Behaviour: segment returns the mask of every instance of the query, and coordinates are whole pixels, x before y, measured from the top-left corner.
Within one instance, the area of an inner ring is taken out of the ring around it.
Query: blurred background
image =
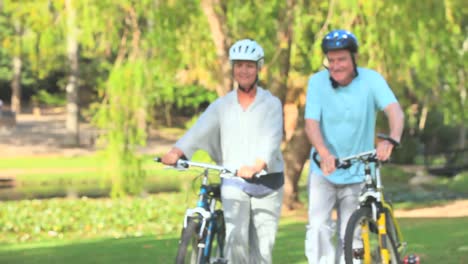
[[[402,210],[458,204],[453,208],[436,212],[437,217],[465,211],[454,220],[429,221],[426,229],[418,230],[403,218],[403,227],[419,245],[411,249],[422,252],[426,263],[461,263],[468,260],[468,233],[454,246],[452,237],[447,237],[444,252],[418,239],[430,229],[444,230],[437,223],[457,229],[468,223],[468,195],[467,94],[468,6],[462,0],[392,1],[331,0],[304,1],[296,0],[241,1],[197,0],[0,0],[0,200],[0,263],[56,263],[77,261],[76,256],[84,254],[98,255],[88,241],[107,248],[101,257],[75,263],[128,263],[172,262],[180,224],[185,208],[194,204],[193,174],[170,171],[152,162],[152,157],[162,155],[197,119],[210,102],[232,90],[233,85],[228,55],[229,46],[242,37],[255,39],[265,50],[265,65],[260,75],[260,84],[280,98],[284,106],[285,132],[283,151],[286,162],[285,222],[294,224],[281,226],[279,234],[296,234],[294,249],[279,248],[275,253],[279,263],[303,263],[303,234],[307,204],[306,182],[310,147],[304,132],[304,106],[308,77],[323,68],[324,57],[320,48],[321,39],[330,30],[339,28],[351,30],[359,40],[358,66],[375,69],[384,76],[404,109],[406,122],[401,148],[394,152],[391,163],[384,167],[384,184],[396,207]],[[377,122],[378,132],[388,133],[386,117],[380,113]],[[144,239],[116,245],[113,238]],[[55,243],[82,244],[59,251]],[[209,157],[201,151],[193,159],[209,161]],[[117,252],[134,252],[128,261]]]

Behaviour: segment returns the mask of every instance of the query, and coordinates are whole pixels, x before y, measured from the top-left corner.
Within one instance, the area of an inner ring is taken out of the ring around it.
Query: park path
[[[94,146],[97,134],[97,130],[87,123],[80,123],[80,147],[64,147],[61,143],[65,141],[65,116],[61,108],[45,110],[42,115],[26,114],[21,114],[17,116],[17,121],[16,126],[12,129],[6,129],[0,126],[0,158],[16,157],[63,156],[70,157],[68,156],[86,155],[94,153],[96,150]],[[164,153],[174,144],[175,138],[154,130],[150,132],[150,136],[146,146],[138,150],[143,153]]]
[[[438,206],[433,206],[421,208],[413,209],[409,209],[403,210],[401,209],[395,210],[395,216],[398,218],[447,218],[464,217],[468,217],[468,200],[457,200],[455,201],[447,202],[446,204]],[[300,208],[296,210],[290,211],[285,209],[282,211],[282,215],[290,219],[296,219],[299,221],[307,221],[308,218],[307,213],[307,208]],[[333,217],[336,218],[336,215]]]
[[[395,213],[396,217],[401,218],[438,218],[445,217],[449,218],[456,217],[468,217],[468,200],[457,200],[440,206],[436,206],[416,209],[408,210],[397,210]]]

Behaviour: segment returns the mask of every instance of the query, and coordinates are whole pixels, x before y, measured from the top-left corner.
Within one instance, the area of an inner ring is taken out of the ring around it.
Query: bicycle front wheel
[[[345,261],[347,264],[362,263],[383,263],[382,258],[380,245],[379,241],[378,226],[374,219],[372,217],[372,210],[368,207],[362,207],[354,212],[348,221],[345,233],[344,248]],[[385,244],[389,252],[389,262],[385,264],[400,264],[397,248],[391,233],[384,235],[382,243]]]
[[[209,263],[214,263],[218,264],[228,263],[224,258],[224,254],[223,249],[224,251],[225,235],[225,228],[224,215],[222,210],[217,210],[215,220],[216,225],[212,226],[213,230],[212,234],[210,238],[210,241],[208,249],[209,251],[208,255],[210,256]]]
[[[200,223],[193,218],[189,218],[186,227],[182,231],[181,237],[179,243],[177,255],[176,260],[176,264],[184,264],[188,263],[193,264],[197,264],[201,263],[202,259],[202,249],[198,247],[200,240],[199,234],[200,228]]]

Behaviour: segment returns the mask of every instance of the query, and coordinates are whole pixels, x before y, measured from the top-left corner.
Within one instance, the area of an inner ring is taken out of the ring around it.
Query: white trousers
[[[361,183],[344,185],[333,184],[323,176],[312,173],[309,176],[308,189],[309,203],[308,214],[309,222],[306,228],[305,253],[309,264],[327,264],[344,263],[343,250],[343,244],[346,225],[351,215],[357,207],[359,203],[358,198],[362,185]],[[332,217],[332,210],[336,207],[337,211],[337,217],[336,225]],[[336,240],[332,239],[336,233]]]
[[[280,218],[283,193],[283,187],[276,191],[263,197],[253,197],[235,187],[229,186],[223,186],[221,191],[226,227],[226,241],[224,253],[229,264],[268,264],[272,263],[272,252],[278,227],[279,218]]]

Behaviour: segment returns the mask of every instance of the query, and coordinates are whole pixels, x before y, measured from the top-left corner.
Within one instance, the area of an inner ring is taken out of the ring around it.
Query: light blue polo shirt
[[[332,87],[328,70],[324,70],[315,74],[309,79],[305,115],[305,119],[312,119],[319,122],[323,138],[327,148],[335,157],[342,158],[374,149],[375,128],[377,111],[382,110],[391,103],[397,102],[395,96],[382,76],[375,71],[363,68],[358,68],[359,74],[349,85],[335,89]],[[346,184],[362,182],[364,173],[364,167],[357,163],[348,169],[339,169],[325,178],[336,184]],[[320,169],[311,158],[315,149],[311,149],[310,170],[317,174],[323,175]]]

